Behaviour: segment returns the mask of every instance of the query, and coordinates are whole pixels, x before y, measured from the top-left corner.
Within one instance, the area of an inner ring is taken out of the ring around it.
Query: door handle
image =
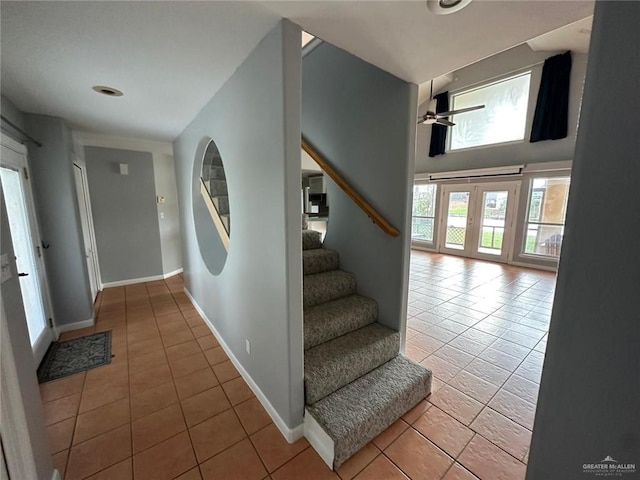
[[[21,277],[25,277],[29,275],[29,273],[18,273],[18,276]]]

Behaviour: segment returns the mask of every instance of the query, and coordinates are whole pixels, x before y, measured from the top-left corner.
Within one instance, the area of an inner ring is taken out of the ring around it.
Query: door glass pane
[[[434,228],[435,206],[437,187],[435,184],[416,184],[414,186],[412,216],[412,240],[433,243]]]
[[[508,196],[508,191],[483,191],[480,232],[478,242],[478,252],[488,254],[497,255],[501,255],[502,251]]]
[[[24,193],[19,172],[5,168],[0,168],[0,174],[11,234],[18,272],[28,274],[19,278],[31,344],[35,345],[36,341],[46,326],[45,316],[36,266],[36,260],[32,247],[33,243]]]
[[[465,242],[470,192],[450,192],[448,201],[447,222],[446,230],[445,247],[448,248],[463,250],[465,246]]]
[[[526,236],[524,244],[524,253],[535,255],[559,257],[564,231],[564,226],[570,181],[570,177],[555,177],[551,178],[536,178],[532,180],[530,192],[526,229]]]

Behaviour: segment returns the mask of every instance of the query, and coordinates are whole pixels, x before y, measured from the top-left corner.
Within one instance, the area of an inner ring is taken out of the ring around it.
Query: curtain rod
[[[22,135],[29,141],[33,143],[38,147],[42,147],[42,143],[36,140],[28,134],[23,130],[9,120],[4,116],[0,114],[0,119]]]

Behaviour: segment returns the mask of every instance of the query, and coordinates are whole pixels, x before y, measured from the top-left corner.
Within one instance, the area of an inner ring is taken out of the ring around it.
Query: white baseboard
[[[183,267],[170,272],[160,275],[130,279],[118,281],[102,283],[102,289],[104,288],[124,286],[167,279],[173,276],[183,272]]]
[[[76,330],[93,326],[95,325],[94,318],[83,321],[76,322],[68,324],[57,325],[53,328],[57,338],[61,333],[68,331]]]
[[[56,469],[53,470],[52,479],[50,480],[61,480],[61,477],[59,471]]]
[[[333,441],[315,419],[305,409],[304,424],[304,435],[316,452],[317,452],[328,467],[333,471],[333,464],[335,456],[335,445]]]
[[[288,427],[264,394],[233,353],[214,326],[210,319],[206,315],[185,286],[184,291],[200,315],[204,320],[231,361],[256,396],[271,418],[282,434],[289,443],[293,443],[304,436],[304,423],[292,428]]]
[[[547,271],[553,272],[557,273],[557,267],[546,266],[537,264],[526,263],[526,262],[511,261],[509,264],[510,265],[528,268]]]
[[[102,288],[106,288],[124,286],[135,284],[155,281],[160,280],[164,280],[166,276],[162,275],[156,275],[154,276],[144,277],[125,280],[111,282],[107,282],[102,284]]]
[[[166,279],[181,273],[183,272],[183,268],[179,268],[171,272],[166,273],[163,275],[164,279]]]

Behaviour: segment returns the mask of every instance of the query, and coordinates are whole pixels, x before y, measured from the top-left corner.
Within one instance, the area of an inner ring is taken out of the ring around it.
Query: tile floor
[[[316,479],[424,479],[464,480],[469,479],[516,480],[524,477],[555,276],[547,273],[418,252],[412,252],[407,354],[434,371],[433,393],[364,448],[336,472],[329,470],[304,438],[288,445],[184,294],[181,275],[162,281],[103,290],[98,300],[97,326],[63,334],[63,340],[102,330],[113,330],[113,359],[110,365],[41,385],[47,427],[54,463],[65,480],[103,480]]]

